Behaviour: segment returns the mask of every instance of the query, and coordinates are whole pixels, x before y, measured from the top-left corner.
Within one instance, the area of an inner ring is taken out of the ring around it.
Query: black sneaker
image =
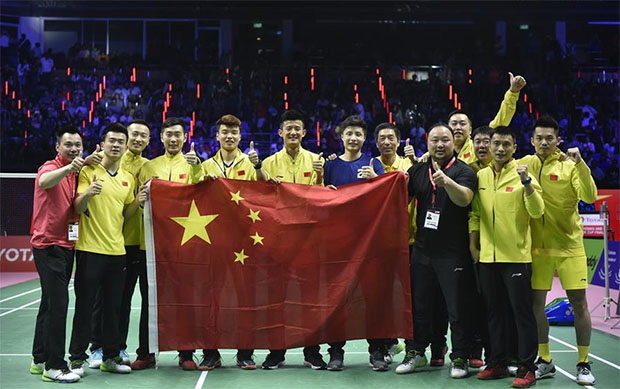
[[[257,367],[255,362],[253,358],[252,357],[240,359],[237,356],[237,366],[244,370],[255,370]]]
[[[270,352],[267,356],[265,360],[262,365],[262,368],[271,370],[276,369],[285,365],[285,359],[283,354],[278,352]]]
[[[369,361],[369,365],[372,367],[373,371],[386,371],[389,369],[388,364],[385,360],[385,353],[380,350],[376,350],[370,353]]]
[[[308,367],[314,370],[322,370],[326,369],[327,365],[323,359],[322,355],[318,352],[314,353],[311,353],[304,355],[304,366]]]
[[[332,371],[339,371],[343,370],[344,366],[343,365],[344,351],[343,351],[337,350],[339,351],[331,351],[329,352],[330,356],[329,362],[327,365],[327,370]]]
[[[208,371],[222,366],[221,357],[220,353],[217,351],[213,352],[212,350],[205,350],[202,360],[198,366],[198,370],[204,371]]]

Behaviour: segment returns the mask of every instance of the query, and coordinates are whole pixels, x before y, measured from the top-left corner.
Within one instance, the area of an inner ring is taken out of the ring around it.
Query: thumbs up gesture
[[[103,158],[103,152],[101,152],[101,148],[99,144],[97,144],[96,148],[93,153],[91,153],[88,157],[83,160],[83,164],[88,165],[95,165],[100,164]]]
[[[316,175],[323,176],[324,164],[323,152],[322,152],[318,155],[317,159],[312,162],[313,168],[313,170],[318,174]]]
[[[510,91],[515,93],[518,92],[525,87],[526,83],[526,82],[525,78],[519,75],[515,76],[514,77],[513,73],[509,72],[510,82]]]
[[[94,175],[91,183],[86,192],[87,192],[90,197],[95,196],[101,194],[102,188],[102,184],[103,180],[101,179],[97,179],[97,175]]]
[[[200,163],[200,160],[195,151],[195,144],[196,143],[192,142],[190,147],[190,151],[188,153],[184,154],[184,156],[188,164],[192,165],[196,165]]]
[[[575,164],[579,163],[582,159],[579,148],[578,147],[574,147],[568,149],[566,154],[568,158],[572,160]]]
[[[257,152],[254,147],[254,142],[252,141],[250,141],[249,148],[248,157],[251,163],[255,166],[258,164],[259,164],[260,160]]]
[[[443,187],[447,185],[451,179],[444,173],[438,163],[434,160],[432,160],[432,164],[434,172],[432,177],[438,187]]]
[[[404,152],[405,157],[406,157],[410,158],[412,162],[416,162],[417,160],[413,146],[410,145],[410,138],[407,138],[405,143]]]
[[[85,160],[81,157],[77,155],[67,167],[69,168],[69,172],[74,173],[76,173],[80,171],[83,165]]]
[[[375,157],[371,158],[368,166],[364,166],[360,169],[358,171],[358,177],[361,178],[366,179],[370,179],[376,177],[377,177],[377,175],[374,169],[374,158]]]

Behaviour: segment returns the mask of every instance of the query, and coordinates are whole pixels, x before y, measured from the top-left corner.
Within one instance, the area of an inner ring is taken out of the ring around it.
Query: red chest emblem
[[[187,174],[183,173],[181,174],[179,174],[179,179],[185,179],[187,176]]]
[[[467,153],[462,157],[467,158],[469,158],[471,155],[471,153]]]
[[[311,172],[304,172],[304,177],[311,177]]]
[[[126,181],[122,181],[122,186],[127,187],[128,186],[128,182]]]
[[[556,181],[558,180],[558,176],[556,175],[550,175],[550,180],[552,181]]]
[[[506,187],[506,192],[513,192],[513,187]]]
[[[239,170],[237,174],[239,175],[237,176],[241,176],[245,175],[245,171],[243,170]]]

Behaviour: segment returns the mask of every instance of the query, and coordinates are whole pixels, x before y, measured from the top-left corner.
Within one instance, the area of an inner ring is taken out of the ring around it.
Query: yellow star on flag
[[[253,245],[260,244],[260,245],[264,245],[263,242],[264,237],[261,237],[257,232],[252,236],[249,237],[252,239],[253,239]]]
[[[187,217],[172,217],[170,218],[184,228],[184,233],[182,239],[181,246],[182,246],[193,237],[196,236],[205,241],[206,243],[211,244],[210,238],[206,230],[206,226],[219,216],[218,214],[205,215],[201,215],[194,200],[192,201],[189,213]]]
[[[231,192],[229,192],[231,195],[231,201],[233,201],[238,205],[241,200],[245,200],[244,199],[240,194],[240,190],[235,193]]]
[[[260,210],[254,211],[251,209],[250,208],[250,212],[248,216],[253,222],[254,224],[257,220],[259,221],[263,220],[259,217]]]
[[[250,257],[244,253],[244,249],[242,249],[241,252],[234,252],[234,253],[236,257],[234,261],[235,262],[241,262],[243,265],[245,260],[246,259]]]

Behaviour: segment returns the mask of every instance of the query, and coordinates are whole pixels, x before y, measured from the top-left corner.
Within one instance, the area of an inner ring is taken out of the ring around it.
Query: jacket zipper
[[[542,249],[544,249],[545,243],[544,232],[545,228],[545,216],[543,212],[542,219]],[[544,165],[545,161],[542,161],[541,166],[538,177],[538,180],[539,184],[541,187],[542,189],[542,181],[541,176],[542,178],[542,172]]]

